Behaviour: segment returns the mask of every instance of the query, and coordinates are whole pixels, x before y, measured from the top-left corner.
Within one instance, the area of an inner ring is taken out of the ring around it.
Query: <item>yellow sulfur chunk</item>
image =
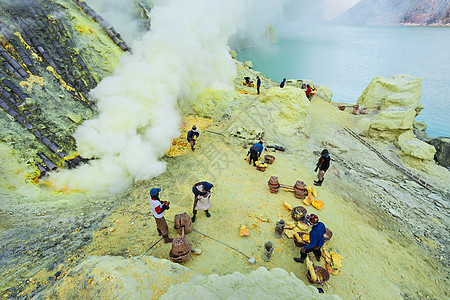
[[[304,231],[308,230],[309,226],[308,228],[308,225],[303,223],[299,221],[297,224],[297,226],[300,230]]]
[[[285,229],[284,232],[284,233],[289,239],[293,238],[294,232],[295,234],[294,230]]]
[[[295,232],[294,231],[293,236],[298,242],[303,243],[303,240],[302,240],[297,232]]]
[[[288,211],[291,211],[292,209],[292,205],[289,203],[285,201],[283,201],[283,203],[285,207]]]
[[[324,203],[320,200],[313,200],[311,204],[312,204],[312,206],[319,210],[320,210],[324,207]]]
[[[313,263],[308,257],[306,258],[307,268],[308,270],[312,280],[317,283],[318,279],[316,272],[315,272]]]
[[[242,237],[243,236],[249,236],[249,232],[243,224],[240,229],[239,235]]]
[[[312,191],[312,187],[308,185],[307,188],[307,194],[310,195]]]
[[[291,222],[286,222],[285,224],[285,228],[292,229],[296,226],[295,222],[293,221]]]
[[[309,244],[310,243],[310,239],[309,235],[305,234],[302,236],[304,242]]]
[[[317,192],[315,186],[313,186],[312,189],[312,195],[315,197],[317,197]]]
[[[312,204],[311,203],[313,200],[312,196],[310,193],[303,201],[304,204],[308,206]]]

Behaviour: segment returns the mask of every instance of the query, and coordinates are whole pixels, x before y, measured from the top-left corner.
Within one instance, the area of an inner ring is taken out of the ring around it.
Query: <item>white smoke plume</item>
[[[219,89],[231,88],[231,83],[235,75],[235,66],[228,52],[228,38],[242,28],[249,29],[249,20],[254,16],[259,20],[267,17],[267,10],[273,13],[276,9],[266,9],[266,13],[258,15],[252,14],[252,7],[278,7],[280,1],[261,1],[167,0],[160,6],[156,6],[151,10],[152,30],[133,43],[133,54],[125,54],[121,57],[119,65],[113,75],[103,80],[91,94],[98,100],[99,117],[83,123],[75,133],[79,152],[84,158],[97,158],[73,170],[67,170],[51,175],[50,181],[59,188],[66,187],[71,190],[82,190],[119,192],[137,180],[146,180],[163,173],[166,167],[164,162],[159,160],[171,146],[171,140],[179,135],[180,118],[179,105],[187,103],[199,92],[206,88]]]

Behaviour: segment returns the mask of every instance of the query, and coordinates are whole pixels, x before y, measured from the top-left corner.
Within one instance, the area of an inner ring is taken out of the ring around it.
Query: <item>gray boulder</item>
[[[450,167],[450,137],[437,137],[428,142],[430,143],[429,144],[433,145],[436,149],[435,159],[438,163],[439,164],[444,167]]]

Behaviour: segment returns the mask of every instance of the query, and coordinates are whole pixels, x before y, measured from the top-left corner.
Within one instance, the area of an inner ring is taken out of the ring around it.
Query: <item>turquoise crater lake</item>
[[[243,61],[251,60],[255,69],[275,81],[280,82],[283,78],[292,79],[310,79],[319,84],[327,86],[333,91],[333,102],[355,103],[372,79],[378,76],[389,77],[398,74],[408,74],[422,78],[422,94],[421,103],[425,108],[415,120],[427,122],[428,127],[426,131],[430,136],[450,136],[450,28],[440,27],[376,26],[338,26],[334,27],[321,27],[305,29],[277,31],[278,42],[274,44],[244,49],[238,52],[238,60]]]

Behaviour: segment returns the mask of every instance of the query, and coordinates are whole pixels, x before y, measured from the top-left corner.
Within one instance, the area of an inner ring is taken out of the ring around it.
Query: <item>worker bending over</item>
[[[154,215],[157,227],[157,230],[160,236],[162,235],[164,239],[164,243],[171,243],[173,239],[168,237],[168,226],[164,217],[164,211],[169,209],[170,202],[166,201],[161,201],[159,198],[159,192],[162,190],[159,188],[152,188],[150,191],[150,200],[149,200],[151,207],[153,215]]]
[[[212,205],[210,198],[211,196],[211,189],[214,185],[208,182],[204,181],[203,182],[199,182],[195,184],[192,188],[192,190],[194,194],[194,198],[193,213],[192,222],[195,222],[196,218],[197,211],[200,210],[205,211],[207,217],[209,218],[211,215],[208,210]]]
[[[321,248],[325,242],[324,235],[326,231],[325,225],[321,222],[319,222],[318,216],[314,214],[311,214],[308,219],[308,224],[313,225],[309,235],[310,243],[300,249],[301,258],[294,257],[294,261],[301,263],[303,263],[307,256],[307,253],[313,252],[317,260],[320,261],[321,255]]]
[[[249,163],[250,165],[253,160],[253,166],[256,166],[255,163],[257,161],[261,155],[264,148],[263,147],[263,143],[264,142],[260,141],[259,142],[253,145],[249,150],[247,154],[248,155],[250,154]]]

